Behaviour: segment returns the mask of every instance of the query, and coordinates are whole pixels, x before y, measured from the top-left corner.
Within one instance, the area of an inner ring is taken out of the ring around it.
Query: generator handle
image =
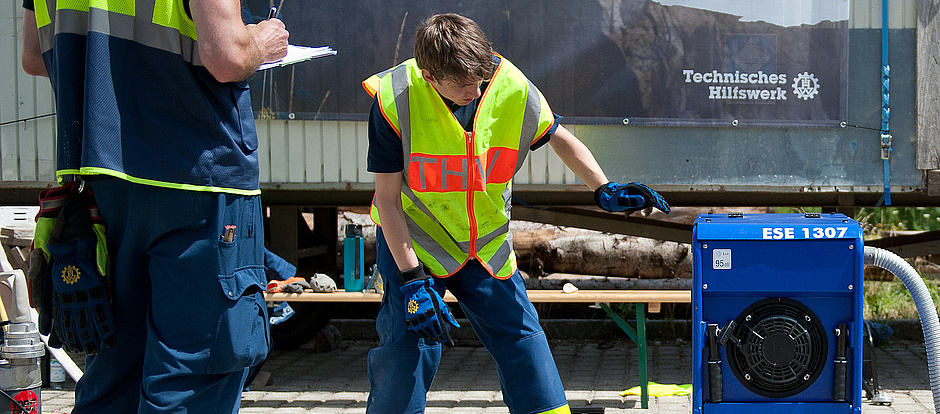
[[[709,354],[707,362],[709,374],[709,390],[712,403],[721,402],[723,398],[722,389],[721,361],[718,346],[718,324],[707,324],[706,328],[706,332]]]
[[[846,353],[848,330],[847,324],[839,324],[835,331],[836,339],[836,357],[834,361],[833,398],[834,402],[846,402],[846,381],[847,365],[848,361],[846,357]]]

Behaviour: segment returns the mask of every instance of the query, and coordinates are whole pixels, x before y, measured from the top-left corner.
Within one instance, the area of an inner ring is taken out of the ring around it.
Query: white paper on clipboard
[[[335,55],[338,52],[328,46],[312,47],[292,45],[288,45],[288,52],[286,56],[279,61],[262,64],[258,69],[258,71],[284,66],[316,58]]]

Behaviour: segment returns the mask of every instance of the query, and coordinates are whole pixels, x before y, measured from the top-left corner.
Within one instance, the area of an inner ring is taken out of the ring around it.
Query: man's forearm
[[[48,76],[42,57],[34,11],[30,10],[24,10],[22,45],[22,54],[21,61],[23,69],[27,74],[35,76]]]
[[[420,264],[413,247],[412,240],[401,204],[401,173],[395,174],[376,174],[376,183],[375,204],[380,217],[382,231],[389,249],[400,271],[414,268]]]
[[[414,250],[411,237],[405,221],[403,212],[399,214],[393,211],[384,211],[380,208],[379,213],[382,224],[382,231],[391,252],[400,271],[410,269],[420,265],[419,261]]]

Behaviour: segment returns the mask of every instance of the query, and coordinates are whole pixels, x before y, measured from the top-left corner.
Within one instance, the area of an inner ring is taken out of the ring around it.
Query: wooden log
[[[514,221],[511,226],[520,269],[536,277],[554,273],[566,273],[647,279],[666,278],[690,278],[692,269],[691,249],[688,244],[615,234],[569,227],[560,227],[546,224],[519,222]],[[649,216],[658,220],[690,224],[702,213],[724,213],[737,212],[757,214],[773,212],[770,208],[760,207],[693,208],[689,207],[674,208],[670,215],[655,212]]]
[[[639,278],[664,278],[691,277],[692,264],[690,250],[687,244],[635,237],[601,233],[583,230],[573,234],[551,239],[541,239],[525,248],[521,248],[516,251],[521,257],[520,268],[536,276],[548,273],[570,273]],[[522,252],[528,256],[521,256]]]

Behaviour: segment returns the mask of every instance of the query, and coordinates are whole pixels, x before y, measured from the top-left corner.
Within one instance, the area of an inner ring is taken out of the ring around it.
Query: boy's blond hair
[[[436,80],[451,80],[462,81],[483,79],[488,80],[492,75],[494,65],[491,45],[482,30],[473,20],[454,13],[432,15],[419,26],[415,35],[414,54],[419,68],[428,70]]]

